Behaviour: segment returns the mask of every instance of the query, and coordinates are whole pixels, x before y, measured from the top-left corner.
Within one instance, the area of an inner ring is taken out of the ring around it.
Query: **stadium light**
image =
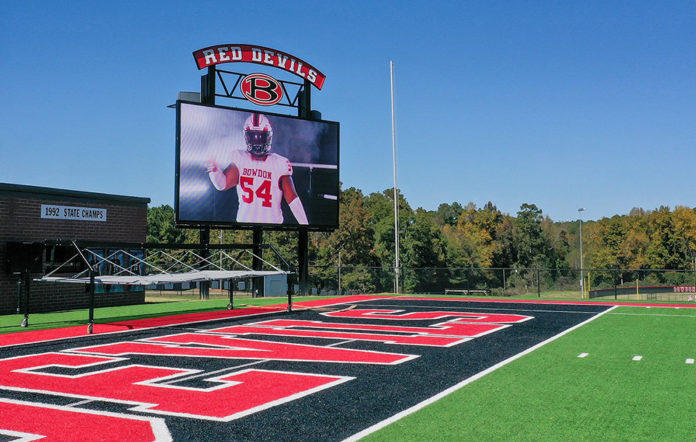
[[[586,209],[582,208],[577,209],[579,213],[580,227],[579,233],[580,239],[580,278],[581,298],[585,299],[584,298],[585,293],[584,290],[584,286],[583,263],[583,248],[582,225],[583,222],[582,217],[582,212]]]

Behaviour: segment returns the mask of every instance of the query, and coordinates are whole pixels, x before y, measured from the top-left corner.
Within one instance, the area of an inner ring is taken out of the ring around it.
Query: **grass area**
[[[692,398],[696,387],[696,365],[685,364],[686,358],[696,358],[696,348],[692,337],[696,324],[696,309],[620,307],[592,322],[466,386],[435,403],[367,437],[369,441],[406,440],[614,440],[696,440],[696,402]],[[644,358],[639,361],[631,360],[636,354]],[[580,353],[590,353],[586,358],[577,358]]]
[[[180,314],[220,310],[226,308],[229,302],[227,296],[213,296],[208,300],[189,299],[188,297],[178,297],[176,301],[165,300],[173,295],[159,296],[153,293],[146,298],[147,302],[141,305],[95,308],[94,318],[96,323],[103,323],[166,316]],[[29,314],[29,327],[25,328],[20,327],[23,316],[17,314],[0,316],[0,334],[82,325],[86,324],[88,319],[88,309],[62,312]],[[253,298],[246,297],[235,297],[234,302],[235,309],[251,306],[261,306],[286,303],[287,299],[283,297]],[[316,296],[300,297],[293,297],[293,302],[305,301],[321,298]]]
[[[667,297],[660,299],[636,299],[635,295],[623,296],[619,296],[617,300],[612,297],[614,296],[588,299],[581,299],[578,291],[570,291],[553,290],[549,291],[542,291],[540,296],[535,292],[529,292],[525,294],[510,296],[457,295],[431,294],[433,295],[419,294],[414,295],[404,294],[404,296],[430,296],[442,298],[449,298],[466,299],[470,298],[483,299],[499,299],[515,301],[537,300],[550,301],[561,301],[572,302],[576,301],[587,302],[595,302],[610,303],[615,302],[619,303],[662,304],[668,304],[683,305],[687,304],[696,305],[696,301],[689,301],[685,299],[670,299]],[[394,295],[392,294],[382,293],[379,295]]]

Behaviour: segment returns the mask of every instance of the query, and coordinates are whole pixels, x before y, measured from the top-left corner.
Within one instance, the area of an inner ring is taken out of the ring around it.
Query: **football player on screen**
[[[308,221],[303,205],[297,194],[292,177],[293,169],[288,159],[280,155],[270,152],[272,144],[273,130],[269,120],[265,115],[254,113],[246,119],[243,129],[247,150],[233,150],[231,164],[222,171],[215,161],[210,161],[207,169],[208,175],[214,187],[218,190],[223,191],[236,186],[239,204],[236,220],[240,222],[282,224],[283,218],[281,207],[281,197],[285,199],[297,222],[302,225],[307,225]]]

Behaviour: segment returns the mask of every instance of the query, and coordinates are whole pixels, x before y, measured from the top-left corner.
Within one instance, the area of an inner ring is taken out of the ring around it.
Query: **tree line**
[[[554,222],[535,204],[523,203],[515,215],[503,213],[490,201],[480,208],[475,204],[443,203],[435,210],[413,209],[402,194],[398,194],[400,258],[404,290],[417,292],[459,283],[456,278],[467,279],[467,284],[506,285],[506,274],[493,269],[544,269],[545,278],[560,278],[566,270],[580,268],[580,221]],[[351,270],[343,275],[342,286],[371,290],[389,287],[394,278],[394,202],[392,189],[366,195],[359,189],[351,187],[341,191],[338,229],[332,232],[310,232],[309,257],[312,277],[316,286],[335,286],[338,264]],[[633,271],[647,269],[696,270],[696,209],[680,206],[672,209],[663,206],[653,210],[634,208],[630,213],[583,223],[583,263],[585,268],[614,270],[611,278],[630,279]],[[165,205],[148,209],[148,242],[195,243],[199,242],[197,230],[175,228],[173,208]],[[288,260],[296,264],[297,233],[280,231],[264,233],[264,242],[272,245]],[[211,230],[211,242],[233,243],[251,243],[251,231]],[[472,269],[467,273],[457,273],[452,269]]]

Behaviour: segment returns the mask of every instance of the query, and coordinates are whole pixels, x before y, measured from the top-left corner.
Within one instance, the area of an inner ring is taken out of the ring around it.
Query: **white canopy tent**
[[[140,257],[133,253],[134,245],[130,244],[119,247],[112,245],[83,246],[71,240],[76,253],[52,271],[34,280],[40,282],[69,283],[90,285],[90,307],[88,333],[92,333],[94,302],[94,286],[99,285],[154,286],[163,284],[184,283],[195,283],[264,277],[278,275],[289,275],[294,272],[283,270],[250,251],[250,245],[219,245],[201,247],[189,244],[143,244],[138,248],[155,251],[147,256]],[[255,261],[262,262],[273,270],[254,270],[238,260],[244,252],[251,255]],[[72,261],[82,261],[86,268],[78,273],[68,276],[58,274],[64,273]],[[243,249],[235,259],[225,251],[231,249]],[[233,283],[228,285],[230,301],[228,308],[232,309]],[[123,265],[116,256],[127,256],[130,265]],[[285,266],[290,267],[276,250],[270,247]],[[109,274],[100,274],[99,270],[105,263]],[[289,288],[288,293],[288,311],[291,311],[291,292]],[[205,248],[207,252],[214,251],[214,255],[200,253],[200,248]],[[23,322],[23,327],[28,323],[28,312]],[[171,250],[181,250],[178,253]]]
[[[193,271],[178,273],[167,273],[144,275],[103,275],[95,276],[93,282],[97,284],[110,285],[141,285],[145,286],[161,284],[189,282],[214,281],[236,279],[242,279],[274,275],[289,274],[289,272],[279,271],[228,270],[204,270],[200,271]],[[86,276],[80,277],[71,277],[45,276],[35,281],[67,283],[74,283],[91,284],[90,277]]]

